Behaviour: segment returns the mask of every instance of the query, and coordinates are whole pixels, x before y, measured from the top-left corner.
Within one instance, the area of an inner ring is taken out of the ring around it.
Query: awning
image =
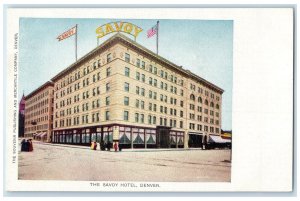
[[[209,142],[214,143],[231,143],[231,140],[229,139],[224,139],[219,136],[215,136],[211,135],[209,137]]]
[[[190,132],[187,134],[192,135],[203,135],[203,133]]]
[[[41,135],[39,136],[42,138],[44,138],[45,135],[46,137],[47,133],[45,132]]]
[[[35,137],[40,137],[45,134],[47,133],[43,132],[40,132],[42,133],[38,133]]]

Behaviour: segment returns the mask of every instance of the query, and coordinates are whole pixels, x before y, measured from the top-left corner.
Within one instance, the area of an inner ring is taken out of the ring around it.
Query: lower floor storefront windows
[[[111,125],[113,126],[92,127],[81,129],[76,129],[61,131],[54,131],[52,138],[53,143],[73,144],[80,145],[84,145],[89,146],[92,142],[96,142],[106,144],[109,142],[112,144],[115,142],[118,142],[119,147],[124,148],[162,148],[159,144],[163,143],[165,148],[184,148],[184,131],[175,131],[171,130],[167,134],[167,138],[161,136],[158,140],[158,130],[155,128],[144,128],[132,126],[118,125]],[[164,142],[162,141],[167,140]]]

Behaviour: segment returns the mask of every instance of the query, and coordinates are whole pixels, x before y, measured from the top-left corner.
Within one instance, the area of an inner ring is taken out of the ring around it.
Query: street
[[[231,171],[230,154],[230,150],[201,150],[197,149],[185,150],[181,149],[169,151],[163,150],[159,151],[155,150],[125,150],[121,152],[91,150],[87,147],[46,144],[39,142],[34,142],[34,152],[19,152],[19,179],[24,180],[62,180],[85,181],[142,181],[165,182],[230,182]]]

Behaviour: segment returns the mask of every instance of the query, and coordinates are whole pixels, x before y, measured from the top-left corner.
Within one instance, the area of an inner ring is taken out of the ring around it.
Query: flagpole
[[[158,37],[159,33],[159,21],[157,21],[157,32],[156,36],[157,35],[156,42],[157,56],[158,54],[158,39],[159,35]]]
[[[77,62],[77,37],[78,27],[76,23],[76,29],[75,42],[75,56]]]

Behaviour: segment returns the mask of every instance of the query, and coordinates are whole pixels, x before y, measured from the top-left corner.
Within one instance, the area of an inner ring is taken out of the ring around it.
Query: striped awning
[[[44,138],[45,135],[46,137],[47,133],[48,132],[45,132],[41,134],[40,137],[43,138]]]
[[[229,139],[224,139],[219,136],[215,136],[211,135],[209,137],[209,142],[214,143],[231,143],[231,140]]]

